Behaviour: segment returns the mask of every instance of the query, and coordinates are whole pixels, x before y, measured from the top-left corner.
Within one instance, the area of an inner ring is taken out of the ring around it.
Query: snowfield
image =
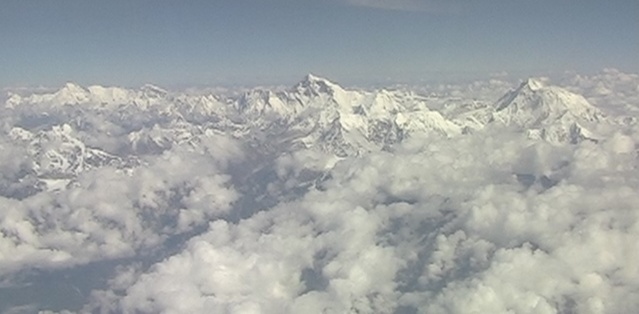
[[[463,313],[634,313],[639,307],[639,76],[608,68],[596,75],[572,75],[557,79],[533,78],[517,82],[491,80],[455,85],[435,85],[371,90],[346,88],[311,74],[292,87],[220,93],[176,92],[149,85],[136,89],[68,84],[53,92],[9,92],[0,116],[0,312],[19,313]]]

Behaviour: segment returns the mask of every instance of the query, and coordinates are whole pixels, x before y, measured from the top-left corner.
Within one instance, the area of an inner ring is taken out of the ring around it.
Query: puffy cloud
[[[64,268],[97,260],[109,259],[135,255],[138,250],[160,246],[168,238],[188,231],[212,218],[226,215],[232,202],[239,196],[230,185],[230,177],[223,174],[231,158],[241,158],[241,149],[233,142],[223,137],[212,134],[203,140],[207,143],[201,151],[193,151],[186,147],[175,147],[164,154],[147,158],[143,165],[128,170],[106,166],[81,173],[67,188],[59,191],[43,191],[21,200],[0,197],[3,209],[0,221],[0,241],[2,256],[0,263],[3,274],[31,268]]]
[[[218,312],[231,313],[334,312],[386,313],[400,312],[443,313],[501,312],[534,313],[578,312],[583,313],[624,313],[638,306],[636,290],[639,286],[639,248],[635,240],[639,234],[636,152],[628,152],[626,144],[585,142],[575,146],[557,147],[507,134],[477,134],[453,139],[415,138],[391,152],[380,152],[339,161],[325,178],[298,199],[280,203],[235,224],[220,220],[211,223],[207,232],[190,240],[184,250],[139,275],[117,301],[117,310],[128,312]],[[279,163],[282,173],[301,173],[306,159],[286,157]],[[531,176],[526,181],[517,174]]]
[[[609,68],[591,75],[583,75],[571,73],[559,80],[561,84],[576,92],[583,94],[590,102],[600,107],[604,110],[617,114],[635,116],[639,109],[639,75],[632,73],[626,73],[614,68]]]

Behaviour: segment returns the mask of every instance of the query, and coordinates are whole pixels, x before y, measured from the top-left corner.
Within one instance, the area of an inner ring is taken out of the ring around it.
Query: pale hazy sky
[[[69,80],[82,84],[131,85],[154,83],[162,85],[285,83],[294,81],[310,72],[344,82],[391,79],[405,81],[442,76],[472,76],[504,71],[525,75],[570,70],[587,73],[612,66],[628,72],[639,72],[639,0],[596,1],[546,0],[533,1],[503,0],[454,0],[450,1],[420,0],[214,0],[210,1],[120,0],[99,1],[85,0],[5,0],[0,3],[0,87],[31,85],[58,86]]]

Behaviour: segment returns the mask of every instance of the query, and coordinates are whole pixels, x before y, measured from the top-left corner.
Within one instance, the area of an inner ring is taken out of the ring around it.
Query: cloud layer
[[[624,313],[639,306],[635,292],[639,285],[639,247],[635,240],[639,234],[636,152],[615,151],[616,139],[600,144],[585,143],[567,148],[532,142],[516,135],[481,134],[450,140],[434,138],[416,138],[391,153],[374,153],[363,158],[342,160],[330,173],[330,179],[323,181],[298,200],[286,202],[234,224],[219,220],[211,223],[207,232],[190,240],[183,251],[156,265],[144,274],[123,273],[132,284],[107,299],[103,293],[92,306],[103,309],[117,303],[117,309],[125,312],[254,313],[310,312],[411,313],[457,313],[484,312],[550,313],[565,312],[590,313]],[[305,168],[301,158],[296,167]]]

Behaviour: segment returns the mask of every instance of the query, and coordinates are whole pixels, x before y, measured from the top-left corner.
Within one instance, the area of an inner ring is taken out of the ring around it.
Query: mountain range
[[[532,140],[543,140],[555,144],[578,143],[585,140],[596,141],[605,135],[605,126],[616,122],[581,96],[556,86],[546,86],[542,80],[528,79],[495,101],[470,108],[453,102],[445,113],[430,108],[429,98],[408,90],[379,89],[371,91],[346,89],[331,81],[309,74],[297,84],[285,90],[254,89],[236,96],[172,93],[151,84],[136,90],[113,87],[92,86],[84,87],[70,82],[55,92],[26,95],[10,94],[3,109],[12,112],[11,116],[20,117],[5,131],[14,142],[28,145],[33,175],[46,180],[70,178],[85,170],[106,165],[126,168],[136,165],[141,155],[159,153],[176,145],[186,144],[195,146],[207,130],[229,134],[259,149],[273,153],[303,149],[317,149],[337,157],[356,156],[369,151],[389,148],[415,134],[444,137],[462,136],[466,133],[502,128],[524,133]]]

